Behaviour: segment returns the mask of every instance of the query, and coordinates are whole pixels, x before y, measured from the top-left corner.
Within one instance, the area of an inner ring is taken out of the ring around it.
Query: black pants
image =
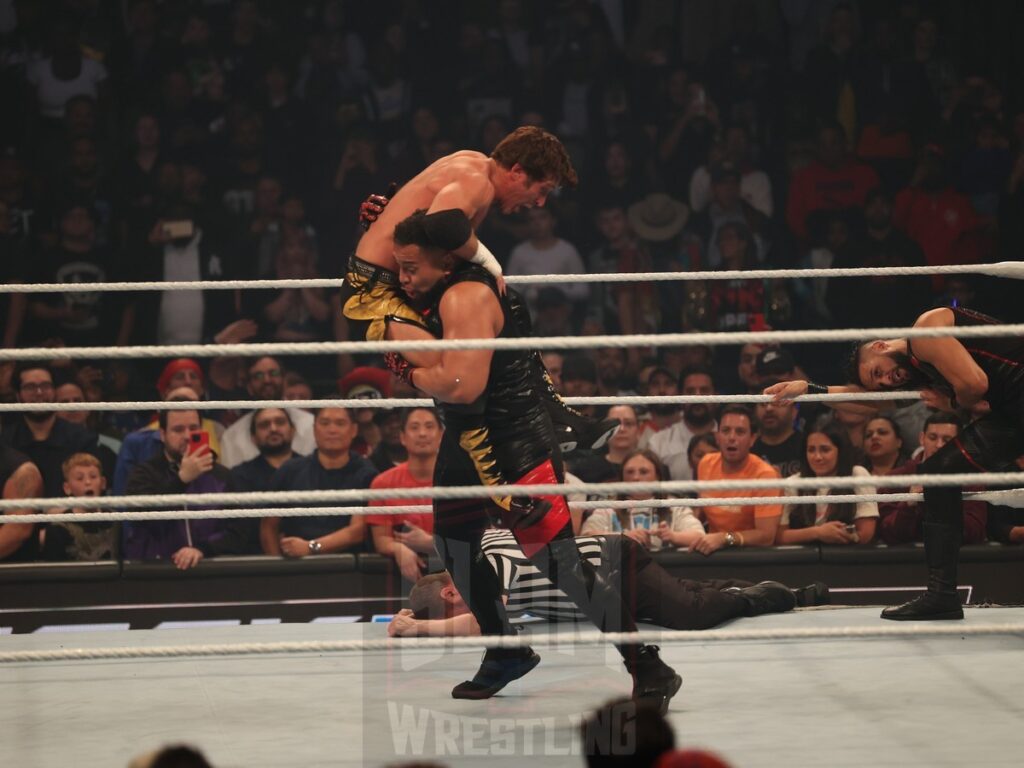
[[[920,465],[921,474],[946,474],[1011,471],[1016,469],[1015,459],[1024,453],[1024,391],[1016,408],[995,410],[968,425],[953,439]],[[954,526],[963,531],[962,487],[929,487],[924,488],[925,523]]]
[[[675,630],[700,630],[710,628],[730,619],[744,616],[747,606],[746,601],[735,594],[721,591],[728,587],[751,587],[751,582],[735,580],[696,581],[672,576],[650,556],[646,549],[628,537],[614,535],[606,537],[602,547],[602,571],[606,571],[611,582],[620,584],[623,598],[636,620]]]

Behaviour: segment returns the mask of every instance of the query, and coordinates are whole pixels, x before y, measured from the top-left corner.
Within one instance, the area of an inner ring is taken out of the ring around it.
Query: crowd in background
[[[479,233],[509,274],[743,270],[753,268],[972,264],[1017,259],[1024,245],[1024,106],[1020,54],[1009,38],[1023,11],[1014,4],[744,0],[674,3],[651,0],[455,2],[304,0],[282,3],[253,0],[0,0],[0,278],[4,283],[338,277],[358,242],[358,204],[458,148],[489,152],[515,125],[543,125],[564,141],[580,174],[580,187],[555,194],[544,209],[488,217]],[[0,442],[32,462],[12,468],[4,494],[139,493],[239,489],[365,488],[399,465],[405,474],[379,482],[421,483],[426,467],[405,446],[408,415],[380,410],[138,413],[89,411],[89,401],[409,395],[370,358],[294,356],[248,360],[224,356],[210,360],[108,361],[0,366],[0,399],[24,402],[82,402],[81,411],[4,414]],[[613,408],[624,426],[605,452],[570,457],[569,469],[582,480],[707,478],[728,473],[851,477],[851,489],[870,490],[870,475],[905,472],[960,427],[909,404],[884,421],[794,407],[725,414],[707,405]],[[960,275],[951,277],[646,282],[533,286],[525,290],[540,336],[904,325],[930,306],[960,302],[1012,322],[1021,316],[1010,282]],[[335,292],[311,288],[261,291],[0,294],[3,347],[313,341],[347,338]],[[296,556],[371,546],[394,557],[407,577],[421,571],[426,520],[399,532],[355,517],[258,525],[130,525],[105,539],[92,530],[46,534],[0,526],[0,558],[156,556],[189,568],[203,557],[247,551]],[[546,362],[564,395],[753,393],[781,377],[839,378],[838,349],[802,343],[789,349],[685,346],[546,355]],[[801,512],[765,504],[742,514],[780,521],[761,543],[908,543],[921,535],[916,505],[807,505]],[[623,515],[607,509],[578,525],[626,532],[652,546],[703,546],[681,507]],[[1024,519],[980,504],[968,512],[964,541],[1024,542]],[[717,532],[715,507],[692,518],[707,535]],[[733,470],[714,464],[725,440]]]

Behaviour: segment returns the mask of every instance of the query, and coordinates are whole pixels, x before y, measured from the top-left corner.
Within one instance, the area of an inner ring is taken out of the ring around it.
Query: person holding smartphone
[[[137,466],[127,478],[127,494],[207,494],[235,491],[230,473],[217,459],[209,444],[209,433],[201,429],[200,412],[193,410],[163,411],[159,415],[160,436],[164,449],[154,458]],[[247,554],[255,552],[255,534],[252,520],[202,519],[198,520],[168,520],[125,523],[123,557],[136,560],[170,560],[178,569],[186,570],[196,566],[203,558],[234,554]],[[193,509],[201,505],[191,502],[188,507]]]
[[[798,544],[818,542],[837,545],[866,544],[874,540],[879,517],[877,502],[861,501],[835,504],[791,504],[784,507],[776,540],[776,544]],[[804,435],[801,452],[801,471],[790,477],[820,477],[849,476],[853,478],[871,480],[867,469],[854,463],[854,450],[841,427],[836,424],[811,430]],[[826,488],[800,490],[800,495],[813,495],[872,494],[876,492],[874,485],[857,485],[848,489]]]

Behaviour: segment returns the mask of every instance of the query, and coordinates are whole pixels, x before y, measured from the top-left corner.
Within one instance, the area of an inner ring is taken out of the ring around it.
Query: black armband
[[[468,241],[473,233],[471,222],[464,212],[459,209],[449,209],[424,216],[423,221],[423,227],[430,241],[436,246],[446,251],[454,251]]]
[[[821,385],[808,381],[807,384],[807,394],[828,394],[828,386]]]

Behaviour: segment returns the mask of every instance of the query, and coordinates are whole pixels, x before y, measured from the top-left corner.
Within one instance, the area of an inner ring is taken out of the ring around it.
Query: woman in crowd
[[[844,503],[794,504],[785,505],[776,539],[777,544],[800,544],[816,542],[831,544],[867,544],[874,539],[879,515],[877,502],[848,502]],[[840,426],[830,425],[808,431],[804,436],[801,454],[801,471],[791,477],[848,477],[862,479],[871,477],[867,469],[854,463],[854,451]],[[849,489],[831,488],[805,489],[800,491],[800,495],[845,495],[853,493],[870,494],[876,492],[873,486],[857,485]]]
[[[596,509],[583,523],[580,535],[611,534],[621,534],[652,550],[657,550],[665,546],[688,547],[704,534],[703,526],[688,506],[672,507],[634,507],[626,509]],[[646,449],[637,449],[627,455],[622,464],[620,482],[651,482],[669,480],[668,472],[655,453]],[[664,495],[646,491],[618,497],[627,500],[640,501],[664,497]]]
[[[866,465],[872,475],[879,476],[887,475],[897,466],[905,462],[908,457],[903,450],[904,442],[900,429],[894,420],[888,416],[876,415],[867,421],[864,427],[863,449]]]

